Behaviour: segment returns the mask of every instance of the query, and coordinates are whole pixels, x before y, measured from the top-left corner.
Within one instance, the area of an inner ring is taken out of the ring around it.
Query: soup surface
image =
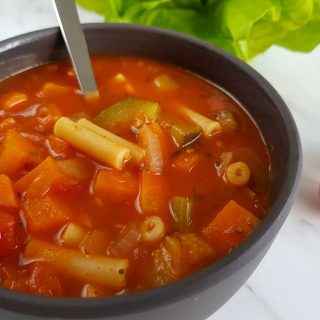
[[[0,282],[3,287],[39,295],[93,297],[117,294],[160,286],[181,278],[206,266],[227,254],[245,240],[265,216],[269,184],[269,155],[258,129],[237,103],[219,88],[180,68],[150,60],[131,57],[98,56],[93,58],[93,66],[99,88],[100,95],[85,98],[79,93],[74,71],[68,62],[64,61],[35,68],[3,81],[0,86]]]

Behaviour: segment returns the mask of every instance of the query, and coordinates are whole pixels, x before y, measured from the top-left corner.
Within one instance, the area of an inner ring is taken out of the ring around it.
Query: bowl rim
[[[287,132],[290,149],[287,174],[284,180],[283,186],[276,200],[269,209],[267,216],[249,238],[229,254],[218,261],[180,280],[161,287],[122,295],[91,299],[77,298],[55,298],[41,297],[13,291],[5,288],[0,288],[0,308],[11,311],[22,312],[29,315],[55,317],[81,318],[122,315],[132,313],[147,311],[153,308],[171,304],[201,292],[218,283],[223,279],[232,275],[235,271],[244,266],[270,243],[277,231],[276,224],[282,225],[292,207],[301,173],[302,159],[301,143],[296,125],[288,107],[274,88],[257,72],[250,66],[229,53],[221,49],[193,37],[176,32],[158,28],[127,24],[119,24],[89,23],[83,25],[85,33],[103,29],[115,32],[119,30],[128,30],[135,32],[151,33],[171,38],[175,41],[188,43],[218,54],[228,61],[235,68],[245,73],[258,84],[259,88],[263,89],[280,113]],[[10,38],[0,42],[0,58],[2,53],[26,43],[30,43],[60,32],[58,27],[52,27],[27,33]],[[71,308],[75,308],[77,314],[72,316]]]

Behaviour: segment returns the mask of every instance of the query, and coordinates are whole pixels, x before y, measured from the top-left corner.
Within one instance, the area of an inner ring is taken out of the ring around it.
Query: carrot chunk
[[[155,174],[146,170],[143,170],[141,175],[140,186],[139,203],[142,213],[147,214],[154,214],[162,216],[169,212],[169,201],[167,191],[167,187],[166,182],[163,176]]]
[[[27,140],[14,130],[8,130],[0,146],[0,173],[3,173],[9,176],[15,174],[22,169],[28,160],[36,150],[32,143]]]
[[[203,233],[211,244],[218,250],[223,254],[226,254],[241,244],[253,231],[260,223],[259,219],[250,212],[236,203],[235,201],[231,200],[227,204],[217,215],[213,220],[208,226],[204,228]]]
[[[1,173],[0,178],[0,207],[7,208],[18,208],[19,205],[15,191],[14,191],[12,183],[9,177]]]
[[[72,214],[71,211],[61,199],[52,195],[48,195],[41,197],[37,198],[29,199],[23,202],[23,209],[28,231],[32,234],[35,234],[43,232],[52,232],[57,230],[64,225]]]
[[[57,171],[56,162],[50,157],[48,157],[44,160],[36,167],[21,178],[14,184],[14,186],[17,192],[22,192],[27,190],[27,189],[35,179],[39,176],[41,172],[46,171]]]
[[[93,185],[93,189],[95,193],[98,197],[105,198],[107,197],[111,199],[120,200],[135,197],[138,193],[138,182],[136,177],[129,172],[122,172],[107,170],[99,170],[95,178]]]
[[[14,92],[3,95],[0,101],[0,105],[3,110],[10,112],[17,112],[22,110],[28,106],[29,100],[28,96],[25,94],[21,92]]]
[[[15,221],[13,217],[10,215],[6,213],[2,212],[0,212],[0,258],[3,258],[9,255],[14,251],[17,246],[16,231]]]

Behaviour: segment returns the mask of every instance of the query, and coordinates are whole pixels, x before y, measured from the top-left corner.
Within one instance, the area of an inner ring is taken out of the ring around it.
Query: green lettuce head
[[[314,49],[320,42],[320,0],[192,0],[77,0],[81,6],[104,16],[106,22],[118,22],[138,24],[160,27],[170,29],[197,37],[224,49],[245,60],[249,60],[266,50],[274,44],[297,51],[308,52]]]

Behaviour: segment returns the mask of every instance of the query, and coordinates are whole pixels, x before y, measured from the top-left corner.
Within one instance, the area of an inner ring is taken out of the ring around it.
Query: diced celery
[[[171,135],[178,147],[183,147],[188,145],[192,143],[200,137],[202,131],[200,127],[193,122],[189,122],[177,116],[171,115],[167,115],[165,116],[161,116],[160,123],[163,127],[169,129]]]
[[[192,222],[193,209],[194,205],[193,201],[191,198],[179,196],[175,196],[170,199],[170,212],[180,231],[187,231],[189,228]]]
[[[160,112],[160,107],[159,103],[141,99],[132,98],[121,101],[113,106],[107,108],[102,111],[96,116],[95,121],[97,124],[114,132],[118,133],[123,130],[127,130],[138,119],[143,118],[146,120],[154,121],[157,117]]]

